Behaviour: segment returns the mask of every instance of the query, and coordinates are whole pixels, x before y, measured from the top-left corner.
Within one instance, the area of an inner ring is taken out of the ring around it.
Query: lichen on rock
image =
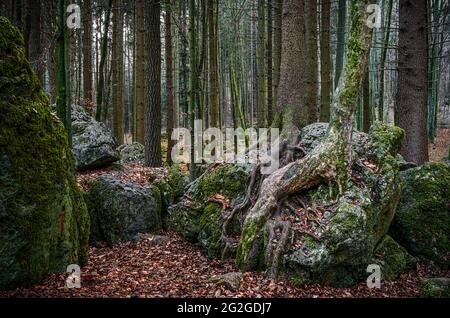
[[[81,193],[76,184],[74,174],[74,160],[63,125],[56,115],[52,113],[47,99],[25,56],[24,42],[21,34],[6,18],[0,17],[0,212],[0,289],[11,288],[18,285],[36,283],[49,273],[65,271],[68,264],[87,264],[87,250],[90,222]]]

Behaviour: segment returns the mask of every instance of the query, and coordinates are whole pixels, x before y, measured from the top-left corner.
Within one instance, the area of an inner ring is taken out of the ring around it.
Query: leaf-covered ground
[[[286,281],[272,281],[260,273],[244,273],[242,283],[238,291],[233,292],[208,281],[214,275],[223,274],[237,270],[232,261],[222,261],[208,258],[203,249],[195,244],[189,243],[172,233],[168,233],[168,241],[159,245],[154,245],[145,237],[135,242],[123,243],[112,248],[104,247],[99,248],[91,247],[89,264],[82,269],[82,289],[68,289],[65,285],[65,280],[68,274],[51,274],[41,285],[7,292],[0,292],[0,297],[147,297],[309,297],[313,298],[322,297],[414,297],[418,296],[421,278],[425,277],[448,276],[450,273],[432,271],[429,267],[419,262],[416,270],[401,276],[398,280],[391,282],[383,282],[381,289],[369,289],[364,281],[351,288],[333,288],[314,285],[298,288]]]

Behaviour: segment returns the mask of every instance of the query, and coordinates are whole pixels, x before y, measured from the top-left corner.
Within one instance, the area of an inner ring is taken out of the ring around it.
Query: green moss
[[[204,174],[198,180],[197,186],[194,191],[192,191],[193,198],[199,201],[206,201],[211,195],[219,193],[229,198],[234,198],[239,195],[244,195],[246,190],[248,175],[249,177],[249,167],[240,165],[225,164],[215,168],[212,172]]]
[[[85,206],[76,184],[74,174],[74,160],[65,131],[59,119],[52,113],[46,97],[25,56],[22,37],[6,18],[0,17],[0,180],[0,263],[0,289],[23,283],[33,283],[38,281],[50,271],[65,271],[67,265],[71,263],[85,264],[87,257],[87,236],[89,232],[89,222]]]
[[[447,164],[433,163],[429,163],[417,168],[410,169],[402,173],[405,184],[405,189],[402,194],[399,206],[392,226],[390,230],[390,234],[407,249],[411,254],[428,258],[444,269],[450,268],[450,243],[449,239],[450,235],[450,207],[447,200],[450,196],[450,168]]]
[[[207,251],[210,257],[221,257],[222,244],[220,238],[221,238],[222,226],[223,222],[221,216],[222,207],[216,203],[211,203],[206,205],[201,216],[199,220],[199,226],[200,230],[198,240]]]
[[[183,196],[187,182],[187,177],[182,173],[179,165],[174,164],[169,168],[168,173],[168,183],[172,189],[173,191],[174,197],[179,197]]]
[[[386,235],[384,238],[376,248],[374,252],[374,262],[380,265],[382,269],[382,275],[385,280],[393,280],[397,278],[400,274],[406,271],[411,270],[414,268],[416,262],[414,258],[401,246],[393,240],[390,236]]]
[[[420,296],[424,298],[450,298],[450,282],[448,278],[435,278],[433,279],[426,279],[422,282],[421,287]]]

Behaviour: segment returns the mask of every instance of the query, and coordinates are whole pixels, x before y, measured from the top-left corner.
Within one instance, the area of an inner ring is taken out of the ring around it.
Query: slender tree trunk
[[[273,23],[273,15],[272,0],[267,0],[267,125],[270,126],[273,120],[273,86],[272,88],[273,82]]]
[[[380,94],[378,119],[381,121],[384,121],[384,112],[385,114],[384,105],[385,77],[385,73],[387,53],[389,45],[390,34],[391,22],[392,11],[393,5],[393,0],[388,0],[387,20],[386,20],[382,51],[380,69],[381,67],[380,74]]]
[[[266,127],[267,123],[267,116],[265,98],[266,91],[265,88],[265,48],[265,0],[258,0],[258,25],[257,54],[257,58],[258,86],[258,127]]]
[[[56,89],[57,93],[56,104],[58,115],[64,125],[68,135],[69,143],[71,144],[72,135],[71,134],[71,101],[70,94],[69,51],[69,38],[68,31],[66,27],[66,20],[65,18],[66,14],[67,0],[58,0],[58,5],[57,9],[58,14],[57,25],[58,27],[56,43]]]
[[[44,83],[44,65],[42,59],[41,36],[41,0],[35,0],[33,1],[29,1],[28,6],[28,11],[27,16],[29,28],[29,36],[28,51],[30,63],[33,69],[37,75],[41,83]]]
[[[280,79],[281,54],[282,46],[282,20],[283,0],[274,0],[273,6],[274,12],[274,22],[273,53],[273,89],[274,111],[276,110],[276,104],[278,97],[278,90]]]
[[[166,129],[168,141],[167,159],[167,163],[170,164],[172,163],[171,152],[174,145],[174,141],[172,141],[171,137],[174,126],[174,106],[173,63],[173,57],[172,34],[172,0],[166,0],[165,25],[165,43],[166,65],[166,76],[167,94],[166,98],[167,104],[167,125]]]
[[[161,49],[160,26],[160,0],[149,0],[145,2],[145,19],[146,23],[145,42],[146,53],[145,74],[146,88],[145,111],[145,162],[147,166],[154,167],[159,167],[162,165],[161,154]]]
[[[345,41],[346,17],[347,13],[347,9],[346,0],[339,0],[338,7],[338,14],[337,37],[337,49],[335,66],[334,87],[337,88],[339,83],[340,78],[342,73],[344,61]]]
[[[399,21],[400,25],[399,42],[399,48],[398,111],[398,125],[405,130],[406,138],[402,146],[401,153],[407,161],[411,161],[417,164],[421,164],[428,161],[427,115],[427,62],[428,58],[427,35],[427,0],[421,0],[413,1],[405,0],[400,0],[400,6]]]
[[[113,121],[113,132],[119,144],[124,144],[124,98],[123,94],[124,90],[124,81],[123,70],[124,66],[123,59],[123,19],[122,0],[114,0],[113,27],[113,34],[112,65],[112,86],[113,84],[112,95]]]
[[[197,77],[195,73],[197,58],[196,60],[197,48],[196,21],[196,13],[195,0],[189,0],[189,65],[190,69],[189,74],[189,106],[188,111],[189,123],[189,127],[191,130],[191,142],[190,163],[189,167],[190,171],[190,176],[192,180],[196,177],[196,171],[194,146],[194,127],[196,104],[196,94],[198,86]]]
[[[187,10],[186,6],[187,0],[180,0],[180,4],[181,8],[180,12],[181,28],[181,48],[180,52],[181,68],[181,95],[182,123],[185,128],[189,127],[188,118],[189,114],[188,103],[188,66],[187,47],[188,43],[187,20]]]
[[[321,65],[321,95],[320,118],[320,122],[328,122],[330,119],[331,95],[332,88],[331,71],[331,67],[332,63],[330,51],[330,22],[331,0],[322,0],[321,17],[321,30],[320,43],[321,51],[320,49]]]
[[[112,0],[108,0],[108,6],[106,9],[106,18],[104,22],[104,29],[101,47],[101,55],[99,67],[98,72],[97,91],[96,114],[96,121],[106,121],[106,106],[103,105],[104,101],[104,88],[105,66],[107,57],[108,39],[108,33],[112,4]]]
[[[306,50],[305,48],[306,56],[306,64],[305,62],[306,70],[306,98],[305,105],[307,110],[306,114],[308,124],[313,123],[317,121],[317,112],[318,108],[317,104],[318,84],[318,58],[317,35],[317,0],[308,0],[304,2],[305,4],[305,16]]]
[[[145,128],[144,124],[145,104],[145,91],[146,87],[145,80],[145,39],[144,6],[144,0],[136,0],[136,8],[135,15],[136,23],[135,36],[136,50],[135,57],[136,55],[135,66],[135,111],[136,123],[135,121],[136,140],[143,145],[145,142]]]
[[[371,125],[371,118],[370,97],[370,83],[369,72],[367,69],[367,73],[364,79],[363,88],[363,113],[362,130],[367,133],[368,133]]]
[[[91,0],[84,0],[83,3],[83,81],[84,103],[84,107],[90,112],[92,111],[93,93],[93,82],[92,72],[93,68],[92,61],[92,25]]]
[[[216,11],[217,1],[215,0],[209,0],[208,10],[209,24],[209,58],[210,66],[209,64],[210,78],[210,103],[211,107],[210,112],[210,121],[211,127],[218,128],[220,127],[219,118],[219,109],[218,86],[218,57],[217,53],[218,43],[216,23],[216,19],[217,17],[215,11]]]

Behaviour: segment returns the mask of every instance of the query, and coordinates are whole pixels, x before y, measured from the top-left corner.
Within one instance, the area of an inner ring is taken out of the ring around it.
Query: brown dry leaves
[[[426,267],[419,265],[417,270],[403,275],[397,280],[393,282],[384,282],[381,289],[368,289],[364,281],[351,288],[334,288],[315,285],[298,288],[286,281],[281,280],[276,282],[267,278],[261,273],[245,272],[240,289],[235,293],[207,281],[211,276],[223,274],[237,270],[232,262],[209,259],[201,247],[187,242],[174,234],[169,234],[169,239],[167,243],[161,245],[153,246],[144,239],[137,242],[131,242],[120,244],[112,248],[99,248],[91,247],[89,264],[82,269],[82,289],[69,289],[65,287],[65,279],[68,274],[52,274],[40,285],[31,288],[19,289],[8,292],[0,292],[0,297],[160,297],[314,297],[412,297],[417,296],[421,278],[432,274],[436,275],[441,273],[432,273]]]

